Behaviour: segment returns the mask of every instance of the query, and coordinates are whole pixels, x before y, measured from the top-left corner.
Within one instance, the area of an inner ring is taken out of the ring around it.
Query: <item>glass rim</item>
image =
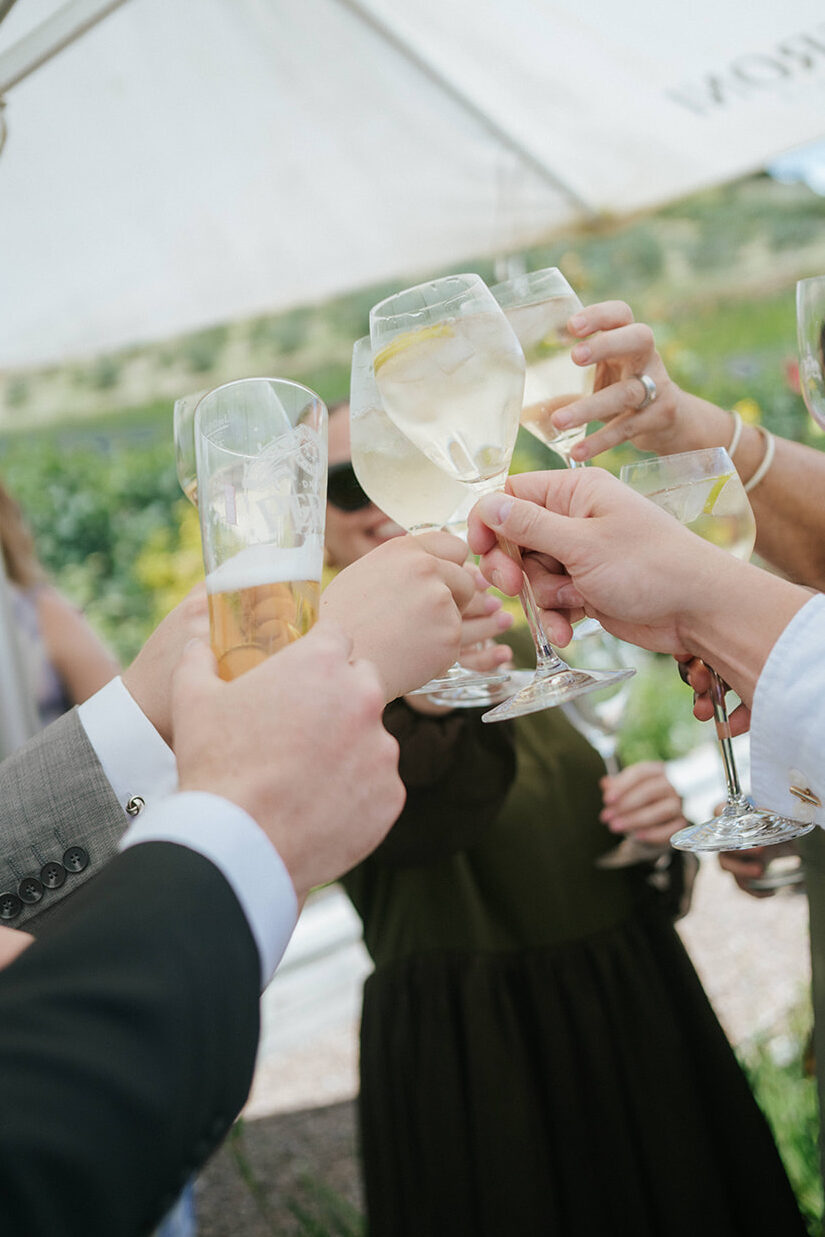
[[[370,324],[376,318],[381,318],[386,321],[396,319],[412,319],[436,309],[443,311],[452,303],[464,299],[469,295],[487,294],[491,291],[479,274],[472,272],[464,272],[445,276],[425,281],[391,294],[375,304],[370,311]],[[454,293],[434,302],[391,312],[386,308],[390,302],[421,292],[425,289],[462,280],[466,282],[464,287]]]
[[[508,308],[523,307],[539,304],[548,299],[553,294],[548,287],[541,287],[542,283],[550,285],[555,284],[564,285],[559,289],[575,297],[581,308],[581,299],[558,266],[527,272],[490,286],[490,291],[501,305],[500,294],[503,290],[516,289],[519,284],[527,284],[527,295],[516,297],[512,305],[502,306]]]
[[[691,458],[706,457],[720,453],[726,457],[731,472],[736,472],[735,467],[726,447],[721,445],[717,446],[701,448],[689,451],[659,456],[655,455],[642,460],[635,461],[622,465],[619,476],[620,480],[625,480],[625,474],[632,472],[640,474],[651,470],[656,466],[666,466],[670,463],[677,461],[684,461]]]
[[[320,414],[321,430],[328,421],[329,412],[326,403],[316,392],[302,384],[289,379],[261,377],[248,377],[227,382],[209,390],[196,405],[193,421],[193,436],[196,443],[200,439],[205,439],[214,450],[218,450],[226,456],[241,458],[249,458],[249,453],[222,444],[214,440],[209,431],[204,432],[202,428],[203,407],[209,400],[234,387],[261,384],[280,389],[288,388],[308,397],[300,404],[293,405],[298,411],[316,406]]]

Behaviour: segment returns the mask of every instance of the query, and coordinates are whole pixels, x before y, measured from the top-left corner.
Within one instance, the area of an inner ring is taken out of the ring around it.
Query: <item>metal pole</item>
[[[0,96],[75,40],[122,4],[126,0],[72,0],[0,55]]]
[[[4,758],[25,743],[38,729],[34,701],[23,674],[15,630],[15,623],[8,590],[2,554],[0,554],[0,758]]]

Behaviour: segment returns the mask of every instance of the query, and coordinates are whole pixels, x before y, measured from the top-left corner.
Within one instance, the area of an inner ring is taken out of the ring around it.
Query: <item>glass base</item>
[[[458,689],[481,688],[492,685],[502,685],[506,683],[509,677],[508,672],[503,670],[484,672],[473,671],[455,662],[443,675],[435,677],[419,688],[404,694],[411,695],[430,695],[437,692]]]
[[[815,827],[813,823],[805,823],[754,807],[744,798],[729,802],[721,814],[704,823],[687,827],[674,834],[670,840],[672,846],[677,849],[698,852],[714,852],[752,849],[757,846],[770,846],[789,841],[807,834]]]
[[[515,676],[522,676],[525,672],[511,672],[499,683],[468,685],[430,693],[427,698],[434,704],[452,708],[471,708],[490,707],[508,699],[519,689],[520,684],[514,683]],[[527,672],[527,680],[532,679],[532,672]]]
[[[570,666],[543,672],[536,671],[529,683],[514,695],[483,715],[482,722],[495,722],[507,720],[556,706],[582,695],[622,681],[634,675],[636,669],[630,668],[608,671],[575,669]]]

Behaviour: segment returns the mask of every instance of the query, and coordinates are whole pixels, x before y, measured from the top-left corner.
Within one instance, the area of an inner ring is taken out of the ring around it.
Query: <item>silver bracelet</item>
[[[743,487],[747,494],[756,487],[765,477],[773,461],[776,443],[773,434],[761,425],[754,426],[765,440],[765,451],[761,463],[751,478]]]
[[[737,410],[732,410],[732,415],[734,422],[734,429],[730,444],[726,452],[732,460],[735,452],[740,441],[743,427],[742,417]]]

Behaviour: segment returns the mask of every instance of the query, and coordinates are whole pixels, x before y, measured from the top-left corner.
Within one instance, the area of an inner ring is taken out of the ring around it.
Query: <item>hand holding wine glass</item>
[[[477,275],[458,275],[421,285],[385,299],[371,310],[370,318],[375,377],[387,414],[404,436],[414,442],[438,467],[480,495],[501,489],[506,479],[518,428],[523,395],[525,363],[523,352],[496,299]],[[550,647],[527,582],[523,575],[521,598],[537,650],[537,669],[532,683],[484,716],[487,721],[501,720],[555,705],[585,691],[595,690],[616,675],[627,677],[633,672],[588,672],[571,670]]]

